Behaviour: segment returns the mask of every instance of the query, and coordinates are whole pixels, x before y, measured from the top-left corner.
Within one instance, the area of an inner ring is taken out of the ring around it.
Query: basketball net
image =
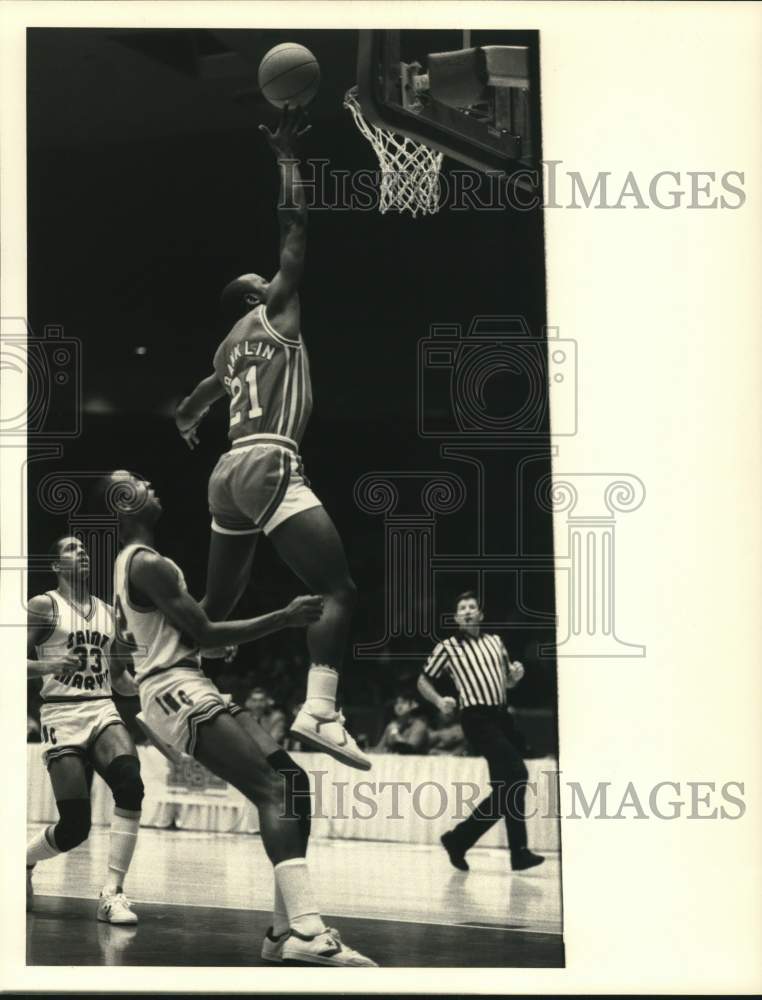
[[[391,209],[410,212],[414,217],[418,214],[434,214],[439,210],[440,190],[439,176],[443,155],[407,137],[368,123],[357,100],[357,87],[347,91],[343,104],[352,114],[358,129],[371,144],[377,157],[381,172],[379,211],[383,214]]]

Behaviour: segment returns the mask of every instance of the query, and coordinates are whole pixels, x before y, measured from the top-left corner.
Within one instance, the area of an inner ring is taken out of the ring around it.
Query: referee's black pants
[[[512,853],[527,846],[525,803],[528,772],[521,755],[516,747],[516,738],[512,719],[504,707],[486,706],[474,706],[463,709],[461,721],[464,733],[473,750],[487,760],[492,791],[466,819],[454,828],[454,841],[464,852],[471,847],[501,818],[505,821],[509,848]]]

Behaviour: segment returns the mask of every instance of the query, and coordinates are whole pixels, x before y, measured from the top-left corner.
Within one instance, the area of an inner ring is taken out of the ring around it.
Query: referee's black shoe
[[[449,857],[451,864],[457,869],[461,871],[469,871],[469,866],[465,858],[465,854],[461,847],[454,843],[453,834],[452,830],[441,835],[440,840]]]
[[[525,847],[511,853],[511,866],[513,871],[521,871],[543,864],[545,859],[541,856],[536,854]]]

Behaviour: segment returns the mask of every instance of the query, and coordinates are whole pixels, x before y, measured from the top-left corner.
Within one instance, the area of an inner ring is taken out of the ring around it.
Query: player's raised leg
[[[130,901],[124,893],[124,884],[135,850],[139,830],[144,788],[140,773],[140,762],[134,745],[125,725],[114,723],[101,730],[91,749],[91,758],[96,769],[110,789],[114,800],[114,809],[111,822],[108,867],[105,881],[100,893],[97,915],[99,920],[115,924],[136,924],[138,919]]]
[[[263,844],[274,869],[275,878],[288,921],[289,932],[282,949],[283,961],[333,966],[374,966],[372,961],[344,944],[323,922],[312,890],[305,855],[306,844],[299,817],[288,797],[288,787],[282,776],[273,768],[260,747],[245,729],[246,723],[236,722],[229,713],[223,712],[199,724],[195,755],[203,765],[241,791],[258,809]]]
[[[322,618],[307,628],[307,640],[311,663],[308,676],[306,700],[292,727],[292,731],[302,739],[329,753],[345,763],[366,770],[371,768],[371,762],[344,727],[343,718],[336,708],[337,686],[353,612],[356,604],[356,588],[350,573],[341,539],[331,518],[322,506],[314,506],[289,518],[276,527],[269,536],[281,558],[307,584],[325,598]]]
[[[48,760],[49,774],[59,815],[58,823],[47,827],[33,837],[27,846],[26,857],[27,879],[27,910],[32,909],[34,898],[32,883],[32,875],[36,864],[70,850],[84,842],[89,835],[91,824],[90,794],[86,774],[85,757],[79,753],[60,752],[58,756]]]
[[[221,621],[228,618],[241,598],[251,576],[253,559],[259,533],[222,533],[219,529],[213,528],[210,534],[210,542],[207,569],[206,592],[202,605],[208,617],[213,621]]]

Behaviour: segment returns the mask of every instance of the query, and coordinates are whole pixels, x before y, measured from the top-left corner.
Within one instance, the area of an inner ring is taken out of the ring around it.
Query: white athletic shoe
[[[344,726],[345,720],[343,714],[339,711],[324,715],[313,714],[304,704],[289,731],[306,743],[329,754],[341,762],[361,770],[370,770],[372,766],[370,759],[362,752]]]
[[[336,929],[328,928],[321,933],[312,937],[305,936],[292,929],[285,939],[282,949],[282,961],[304,963],[314,965],[341,967],[377,967],[377,963],[344,944]]]
[[[272,925],[267,931],[262,945],[261,956],[264,960],[279,963],[283,961],[283,947],[289,934],[288,930],[276,937],[273,933]]]
[[[112,893],[108,894],[100,893],[97,914],[98,920],[117,925],[135,925],[138,921],[138,917],[131,908],[131,903],[123,893]]]
[[[26,911],[28,912],[33,909],[34,901],[34,891],[32,881],[32,875],[34,866],[27,866],[26,873]]]

